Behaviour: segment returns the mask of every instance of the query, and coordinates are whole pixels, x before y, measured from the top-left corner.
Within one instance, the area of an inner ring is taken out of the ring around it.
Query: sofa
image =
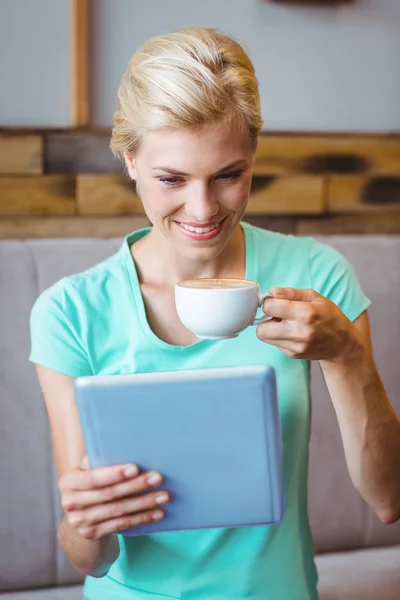
[[[51,240],[0,241],[0,517],[0,600],[81,600],[83,576],[72,568],[57,542],[57,532],[62,516],[47,415],[33,367],[28,361],[30,344],[29,317],[33,302],[41,291],[63,276],[87,268],[114,252],[120,245],[120,239],[69,239]],[[310,446],[309,502],[310,517],[315,546],[321,600],[400,600],[400,522],[390,525],[382,524],[353,488],[348,474],[335,413],[326,390],[318,363],[311,363],[312,394],[312,432]],[[388,394],[396,411],[400,415],[400,237],[366,236],[318,237],[339,250],[352,262],[365,291],[371,299],[370,317],[376,361]]]

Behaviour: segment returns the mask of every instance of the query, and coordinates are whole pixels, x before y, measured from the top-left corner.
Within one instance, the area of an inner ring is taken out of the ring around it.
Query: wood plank
[[[295,176],[291,177],[254,177],[248,206],[245,214],[251,215],[262,214],[266,215],[281,214],[315,214],[324,212],[324,178],[313,176]]]
[[[41,135],[6,135],[0,135],[0,174],[29,174],[31,175],[43,173],[42,160],[42,149],[43,145]]]
[[[329,176],[327,179],[327,204],[329,212],[381,212],[384,210],[388,212],[400,212],[400,175],[398,176],[376,176],[372,177],[352,176]]]
[[[114,157],[109,146],[110,142],[110,132],[105,133],[100,133],[88,131],[78,131],[74,130],[69,132],[49,132],[44,135],[44,164],[46,173],[100,173],[105,174],[109,173],[118,174],[123,174],[123,166],[121,162]]]
[[[254,173],[260,175],[292,173],[302,173],[323,174],[327,173],[346,174],[365,174],[370,173],[391,175],[400,173],[400,135],[382,136],[308,135],[262,135],[259,139],[255,162]]]
[[[89,37],[88,33],[89,13],[89,9],[88,0],[71,0],[71,28],[72,32],[71,49],[71,112],[72,124],[77,127],[86,126],[89,122],[89,70],[88,66],[89,56]]]
[[[0,215],[23,215],[74,214],[76,211],[75,188],[75,177],[68,175],[53,175],[49,176],[0,177]]]
[[[380,213],[378,214],[344,215],[331,217],[325,216],[321,218],[305,219],[301,218],[297,221],[295,231],[297,235],[337,234],[385,234],[389,235],[394,234],[400,234],[400,213],[394,214]]]
[[[143,206],[141,201],[135,190],[135,184],[122,175],[79,175],[77,178],[77,203],[79,215],[103,215],[144,214]]]
[[[0,239],[21,239],[44,238],[104,238],[123,237],[132,231],[148,226],[149,222],[146,217],[81,217],[77,216],[69,217],[51,217],[15,218],[4,218],[0,219]]]

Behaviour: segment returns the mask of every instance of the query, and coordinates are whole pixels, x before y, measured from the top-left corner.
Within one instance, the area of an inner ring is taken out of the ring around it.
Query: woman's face
[[[146,132],[136,157],[125,157],[130,176],[139,183],[140,193],[146,214],[153,225],[153,234],[162,234],[182,256],[199,260],[209,260],[217,257],[226,245],[245,211],[250,190],[252,167],[255,149],[250,144],[248,135],[235,128],[229,128],[219,125],[209,125],[194,131],[183,129],[158,130]]]

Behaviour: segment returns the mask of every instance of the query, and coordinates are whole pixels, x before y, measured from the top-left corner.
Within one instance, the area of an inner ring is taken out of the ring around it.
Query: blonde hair
[[[247,132],[252,145],[256,145],[263,122],[261,116],[258,83],[251,60],[239,43],[215,29],[205,28],[184,28],[168,34],[155,36],[146,41],[131,58],[120,84],[110,146],[114,154],[122,159],[125,151],[133,156],[138,150],[142,136],[146,130],[183,127],[194,128],[216,122],[229,123],[233,120]]]

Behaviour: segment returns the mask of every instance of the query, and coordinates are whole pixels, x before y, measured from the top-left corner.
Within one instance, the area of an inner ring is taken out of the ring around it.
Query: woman
[[[32,348],[30,360],[35,363],[49,414],[65,518],[59,530],[59,541],[75,568],[86,574],[85,595],[89,600],[171,598],[199,599],[309,600],[317,598],[317,580],[307,513],[307,468],[310,427],[309,360],[319,360],[334,403],[352,482],[385,524],[400,518],[400,424],[386,396],[372,358],[367,311],[369,303],[346,260],[336,251],[309,238],[296,238],[258,229],[241,222],[248,199],[257,140],[262,123],[257,82],[251,61],[238,43],[214,30],[192,28],[149,39],[133,56],[121,83],[110,148],[124,160],[130,178],[136,182],[147,215],[154,227],[129,234],[117,254],[83,273],[65,278],[41,294],[31,314]],[[110,534],[164,517],[164,509],[173,499],[162,485],[162,473],[140,473],[135,464],[89,470],[73,394],[73,379],[82,375],[164,371],[263,363],[276,368],[284,445],[284,465],[287,511],[279,526],[178,532],[134,537],[114,536]],[[201,277],[246,278],[259,281],[262,290],[272,290],[262,309],[274,319],[227,341],[197,340],[179,321],[174,306],[174,284],[180,280]]]

